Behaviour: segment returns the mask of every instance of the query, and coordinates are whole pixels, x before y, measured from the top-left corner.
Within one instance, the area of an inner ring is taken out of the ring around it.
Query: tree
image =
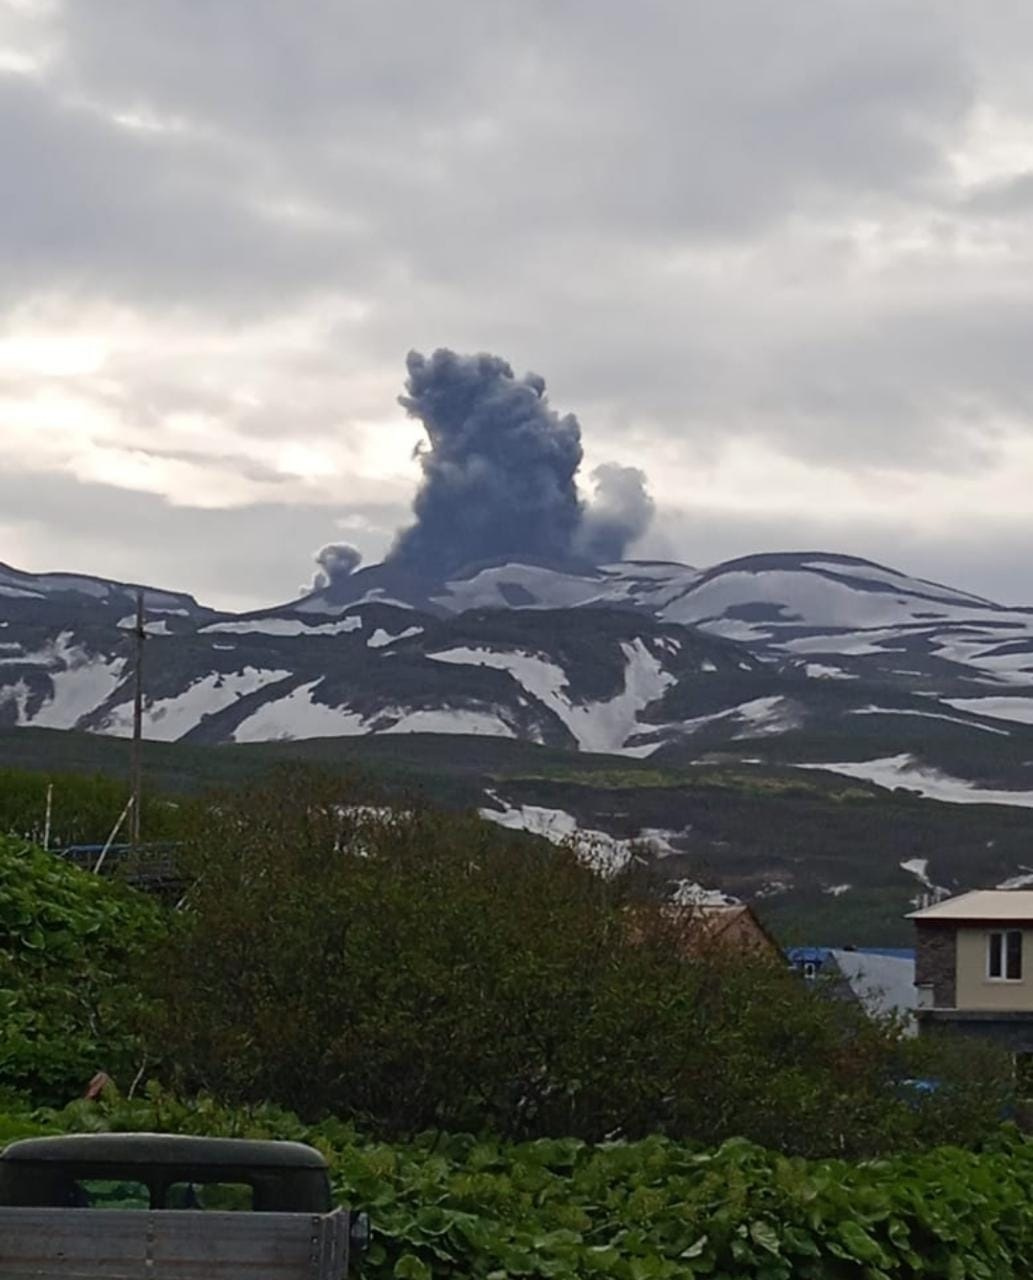
[[[502,1137],[577,1136],[592,1140],[662,1131],[711,1143],[741,1133],[787,1150],[850,1152],[879,1150],[922,1138],[923,1112],[896,1094],[892,1082],[910,1072],[901,1038],[851,1006],[814,997],[780,965],[704,949],[687,954],[681,932],[693,922],[668,916],[643,899],[634,870],[603,878],[584,865],[576,851],[499,829],[471,815],[448,815],[420,806],[389,810],[369,805],[366,784],[291,769],[213,802],[186,855],[194,887],[152,974],[148,1039],[168,1081],[187,1092],[203,1088],[232,1103],[274,1101],[312,1119],[331,1113],[355,1118],[376,1131],[397,1136],[428,1128],[492,1131]],[[991,1114],[989,1095],[969,1115],[974,1126]]]

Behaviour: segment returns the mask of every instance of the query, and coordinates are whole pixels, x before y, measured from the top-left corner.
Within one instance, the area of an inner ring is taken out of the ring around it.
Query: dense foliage
[[[781,967],[702,944],[694,917],[671,919],[644,900],[635,870],[599,877],[575,855],[462,816],[369,807],[367,788],[294,771],[182,812],[187,899],[179,912],[11,839],[0,840],[0,1144],[31,1132],[115,1128],[307,1139],[327,1153],[339,1197],[372,1213],[378,1238],[362,1269],[371,1277],[611,1276],[621,1280],[708,1276],[712,1280],[995,1279],[1027,1274],[1033,1251],[1033,1147],[997,1128],[1007,1084],[999,1059],[976,1044],[905,1040],[848,1004],[812,994]],[[101,1068],[127,1088],[146,1070],[159,1081],[128,1102],[111,1089],[98,1103],[77,1102],[56,1111]],[[912,1076],[936,1076],[937,1090],[909,1089]],[[946,1134],[969,1149],[934,1147]]]
[[[354,804],[340,782],[305,773],[291,773],[221,799],[192,845],[194,887],[159,958],[148,1038],[163,1075],[186,1094],[202,1088],[242,1106],[272,1098],[310,1118],[331,1114],[357,1117],[369,1130],[396,1137],[429,1128],[489,1132],[514,1140],[561,1135],[593,1140],[661,1133],[715,1144],[737,1135],[800,1154],[866,1154],[939,1140],[947,1116],[960,1140],[974,1140],[998,1119],[1006,1082],[994,1055],[969,1047],[960,1063],[938,1046],[910,1044],[845,1002],[814,997],[780,964],[699,945],[698,921],[692,915],[672,920],[640,899],[634,871],[601,878],[572,852],[506,833],[475,819],[421,810],[385,811]],[[916,1102],[900,1085],[908,1076],[933,1073],[942,1088]]]
[[[433,1277],[610,1277],[621,1280],[879,1280],[1007,1280],[1028,1275],[1033,1249],[1033,1147],[1013,1132],[1002,1132],[979,1154],[953,1147],[863,1164],[785,1158],[739,1139],[710,1151],[660,1138],[589,1146],[573,1140],[546,1140],[510,1145],[460,1136],[423,1138],[402,1147],[371,1143],[337,1121],[306,1127],[288,1114],[270,1108],[234,1113],[202,1100],[187,1107],[156,1091],[130,1104],[111,1097],[96,1105],[79,1103],[58,1114],[0,1115],[0,1140],[43,1130],[142,1129],[306,1140],[321,1148],[329,1161],[338,1198],[371,1213],[375,1243],[359,1269],[374,1280],[429,1280]]]
[[[83,873],[19,840],[0,837],[0,1087],[30,1088],[37,1097],[63,1100],[80,1092],[93,1073],[102,1068],[123,1074],[140,1054],[133,1028],[139,1019],[140,977],[147,954],[162,933],[158,910],[151,901],[115,883]]]

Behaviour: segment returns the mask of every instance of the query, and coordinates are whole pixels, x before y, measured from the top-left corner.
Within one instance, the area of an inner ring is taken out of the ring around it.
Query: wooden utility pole
[[[135,640],[135,671],[133,728],[130,775],[130,843],[134,849],[139,845],[141,830],[142,778],[143,671],[144,645],[147,638],[144,623],[144,593],[140,589],[137,593],[136,619],[133,633]]]
[[[53,783],[49,783],[47,788],[46,799],[43,844],[44,851],[49,851],[52,822],[53,794]]]

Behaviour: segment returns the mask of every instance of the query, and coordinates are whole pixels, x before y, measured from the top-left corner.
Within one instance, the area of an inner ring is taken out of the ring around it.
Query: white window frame
[[[1023,982],[1024,948],[1024,931],[1020,929],[998,929],[988,931],[986,935],[986,980],[995,983],[1017,984]],[[1019,935],[1019,975],[1011,976],[1007,973],[1008,965],[1008,937],[1013,934]],[[992,940],[996,937],[1000,939],[1000,947],[1001,973],[996,975],[991,973]]]

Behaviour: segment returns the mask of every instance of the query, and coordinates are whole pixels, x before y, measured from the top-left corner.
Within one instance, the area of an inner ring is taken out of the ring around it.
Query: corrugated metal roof
[[[915,963],[910,959],[859,951],[837,950],[833,952],[835,961],[854,993],[868,1012],[874,1015],[897,1014],[908,1016],[914,1012],[917,1000],[914,983]]]
[[[1033,890],[975,890],[940,902],[909,914],[909,919],[934,921],[967,920],[1010,921],[1028,920],[1033,924]]]

